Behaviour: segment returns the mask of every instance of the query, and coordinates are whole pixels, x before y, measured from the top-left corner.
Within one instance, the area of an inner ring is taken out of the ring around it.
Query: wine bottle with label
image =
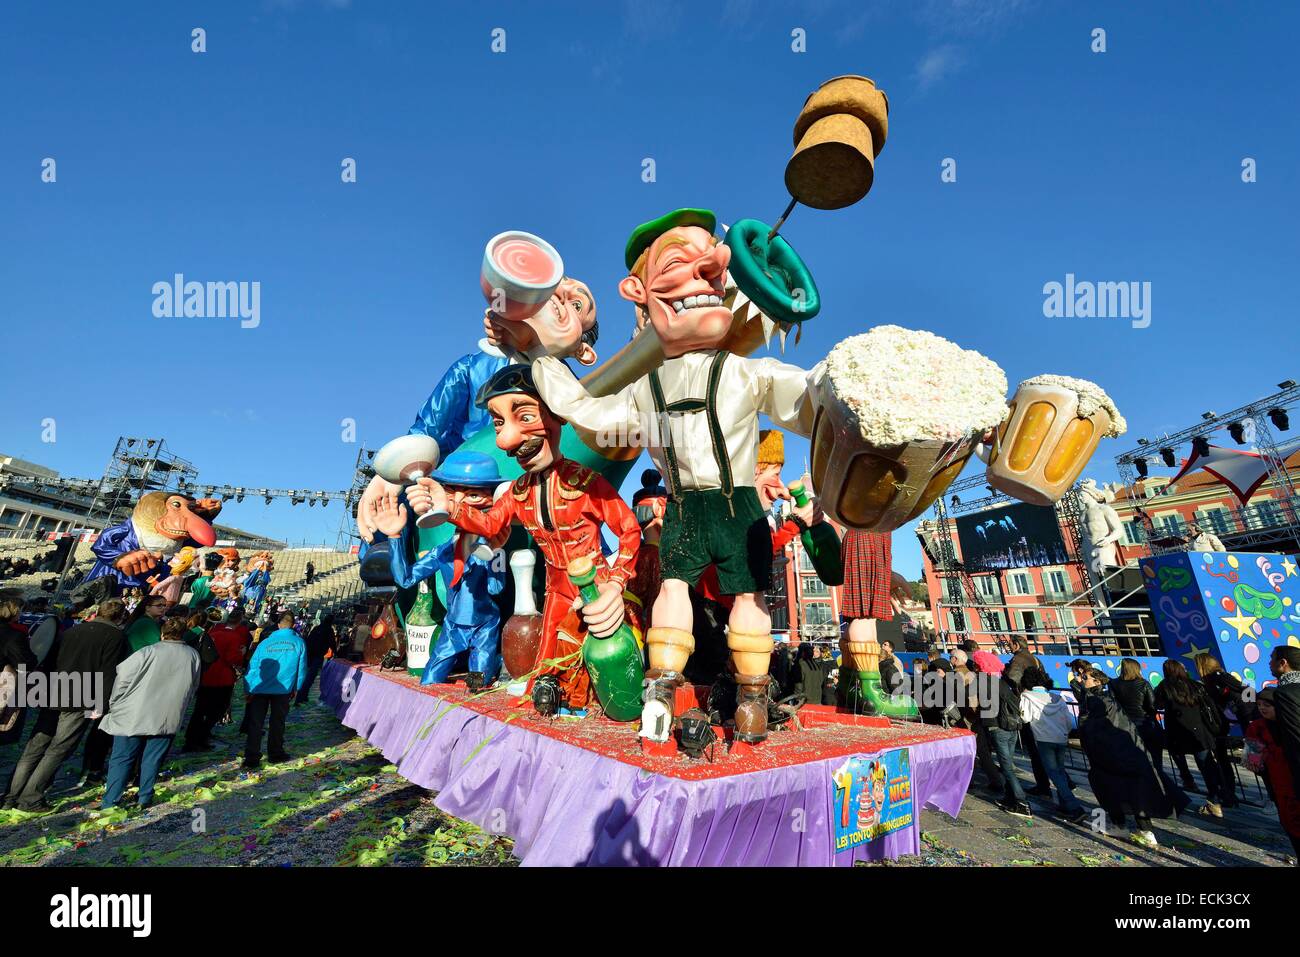
[[[828,586],[840,586],[843,582],[844,576],[840,538],[831,524],[823,521],[804,529],[801,533],[801,539],[816,572],[821,581]],[[802,481],[796,481],[787,486],[798,507],[806,506],[811,499]]]
[[[429,659],[431,648],[438,630],[438,624],[433,615],[434,599],[426,578],[422,580],[417,585],[417,597],[406,617],[406,661],[408,671],[412,676],[421,677]]]
[[[629,721],[641,716],[644,668],[641,650],[626,619],[612,635],[600,638],[588,633],[582,647],[583,658],[591,680],[592,687],[606,715],[614,721]],[[590,557],[580,557],[568,562],[567,573],[586,604],[600,599],[594,562]]]

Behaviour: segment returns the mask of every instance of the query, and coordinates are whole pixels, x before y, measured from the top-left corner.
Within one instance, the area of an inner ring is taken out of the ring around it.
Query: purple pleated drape
[[[379,748],[407,780],[436,792],[435,805],[447,813],[513,839],[515,852],[524,865],[805,866],[846,866],[855,861],[891,858],[919,851],[920,813],[909,827],[838,854],[834,852],[834,790],[830,776],[844,756],[702,780],[685,780],[652,772],[444,700],[408,685],[356,669],[344,662],[329,661],[321,677],[322,696],[345,724]],[[910,744],[914,808],[938,808],[953,816],[959,812],[973,768],[974,737],[964,735]]]

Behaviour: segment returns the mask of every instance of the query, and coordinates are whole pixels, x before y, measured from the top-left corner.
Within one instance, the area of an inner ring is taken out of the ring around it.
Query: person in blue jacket
[[[501,621],[499,609],[493,598],[505,588],[505,564],[504,555],[475,535],[458,532],[454,537],[418,558],[413,565],[408,561],[406,540],[389,552],[393,579],[400,588],[408,588],[435,574],[442,575],[448,599],[442,627],[422,676],[421,684],[445,683],[457,654],[469,650],[469,672],[482,674],[484,686],[493,683],[501,667],[500,640]],[[492,506],[494,489],[502,482],[495,460],[485,453],[462,449],[449,455],[431,477],[442,484],[448,495],[482,511]],[[370,517],[373,526],[390,537],[407,536],[407,506],[400,504],[396,495],[391,493],[374,504]]]
[[[261,740],[268,713],[271,719],[266,752],[271,763],[281,763],[291,758],[284,749],[284,728],[293,695],[307,682],[307,656],[305,643],[293,629],[294,620],[292,613],[284,613],[278,621],[279,628],[265,637],[258,643],[249,663],[245,679],[247,693],[246,710],[247,735],[243,767],[250,770],[259,767],[261,760]]]

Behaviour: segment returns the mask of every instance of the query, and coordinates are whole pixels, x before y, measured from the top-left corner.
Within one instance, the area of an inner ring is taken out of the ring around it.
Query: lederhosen
[[[720,588],[724,595],[765,591],[770,586],[772,557],[770,527],[752,484],[736,487],[724,435],[717,417],[717,397],[722,372],[730,353],[719,349],[710,364],[705,397],[667,402],[657,369],[649,377],[667,470],[666,480],[670,507],[666,512],[660,547],[662,579],[681,579],[693,587],[710,564],[717,566]],[[720,489],[683,489],[677,455],[672,436],[670,417],[700,413],[706,414],[714,460],[719,471]]]

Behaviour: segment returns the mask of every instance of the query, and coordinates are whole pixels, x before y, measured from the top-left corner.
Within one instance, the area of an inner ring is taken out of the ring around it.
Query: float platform
[[[643,754],[633,726],[596,718],[543,718],[525,700],[502,691],[473,696],[461,685],[422,686],[404,672],[387,672],[335,659],[327,662],[321,676],[321,696],[343,723],[376,746],[410,782],[436,792],[435,804],[444,812],[513,839],[515,853],[524,865],[775,866],[848,866],[857,861],[893,858],[919,851],[921,809],[934,807],[954,816],[959,812],[972,772],[976,742],[968,732],[838,713],[832,708],[807,705],[796,716],[799,727],[774,731],[760,748],[730,750],[719,740],[713,759]]]

